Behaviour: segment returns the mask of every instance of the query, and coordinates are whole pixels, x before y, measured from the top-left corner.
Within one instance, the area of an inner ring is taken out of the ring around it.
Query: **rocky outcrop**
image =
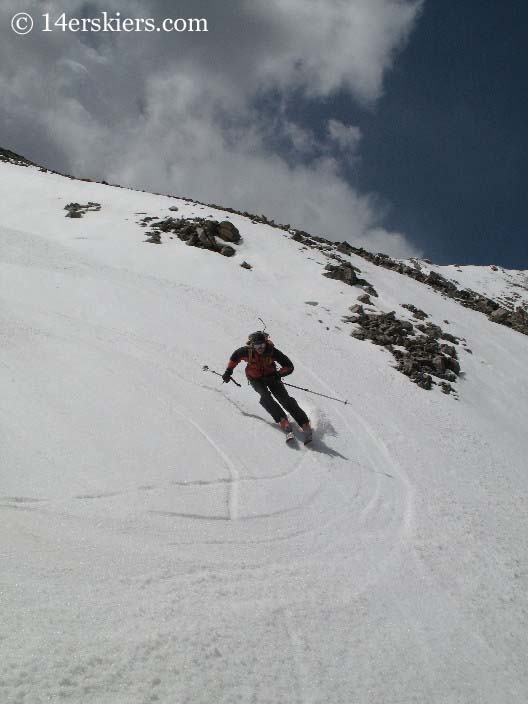
[[[358,301],[366,305],[372,305],[372,302],[370,298],[369,294],[365,294],[358,296]]]
[[[338,265],[327,264],[325,267],[325,271],[323,275],[328,278],[335,279],[352,286],[358,285],[358,278],[356,274],[359,270],[351,264],[347,262],[344,262]]]
[[[363,287],[367,295],[378,297],[378,294],[370,283],[364,279],[358,278],[356,272],[361,272],[358,268],[353,266],[350,262],[342,261],[336,265],[328,263],[325,267],[324,276],[328,278],[335,279],[352,286],[359,286]]]
[[[418,260],[411,259],[411,265],[395,260],[383,253],[372,253],[362,248],[355,247],[346,242],[332,242],[326,239],[314,236],[299,230],[292,232],[291,238],[307,247],[317,249],[329,258],[341,260],[341,264],[336,267],[332,267],[330,274],[324,273],[327,277],[341,280],[352,285],[358,285],[351,282],[352,278],[342,267],[350,264],[341,258],[340,254],[359,256],[377,266],[392,270],[416,280],[429,286],[443,295],[453,299],[462,305],[484,314],[492,321],[528,335],[528,310],[522,306],[512,309],[502,306],[497,302],[468,289],[460,289],[454,282],[450,281],[440,274],[433,271],[424,271]],[[424,263],[431,264],[430,260],[423,260]],[[355,271],[360,271],[355,267]]]
[[[197,218],[192,220],[180,219],[169,217],[160,220],[151,216],[147,216],[141,220],[140,225],[152,228],[146,233],[147,237],[146,242],[162,244],[162,235],[175,236],[188,245],[217,252],[224,256],[230,257],[237,253],[232,244],[238,244],[241,240],[240,234],[237,228],[229,221],[219,221]]]
[[[213,228],[214,235],[225,241],[233,243],[237,243],[241,240],[240,234],[238,230],[231,222],[227,221],[223,221],[216,224],[216,228]],[[207,221],[210,222],[216,222],[214,221]]]
[[[361,340],[369,340],[374,344],[383,346],[392,353],[396,361],[396,368],[423,389],[430,390],[435,383],[433,376],[443,381],[440,385],[443,392],[448,394],[454,390],[450,382],[455,382],[460,373],[460,365],[455,345],[459,342],[457,338],[445,332],[438,326],[431,323],[413,325],[413,322],[397,319],[394,311],[387,313],[366,313],[361,305],[357,304],[349,309],[352,314],[343,318],[344,322],[356,323],[358,327],[350,335]]]
[[[6,149],[0,148],[0,161],[10,163],[19,166],[37,166],[35,163],[26,158],[11,151]]]
[[[403,308],[407,309],[408,310],[413,313],[413,317],[414,317],[420,320],[424,320],[425,318],[429,317],[428,314],[423,311],[412,304],[401,304]]]
[[[93,202],[88,202],[85,206],[77,203],[70,203],[66,205],[64,209],[67,210],[66,217],[71,218],[80,218],[84,216],[87,212],[97,212],[101,210],[101,204]]]
[[[378,266],[396,271],[401,274],[414,279],[429,286],[445,296],[454,299],[463,306],[484,314],[492,321],[511,328],[528,336],[528,310],[521,306],[513,310],[503,307],[497,302],[468,289],[459,289],[454,282],[448,280],[440,274],[434,271],[424,272],[416,262],[411,266],[395,260],[381,253],[373,254],[361,248],[356,248],[346,243],[340,243],[335,248],[343,252],[343,247],[349,253],[353,253],[365,259]]]

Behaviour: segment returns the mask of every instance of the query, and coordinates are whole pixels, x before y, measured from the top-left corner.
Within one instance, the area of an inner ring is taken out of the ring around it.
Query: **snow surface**
[[[75,180],[29,168],[0,163],[0,462],[0,524],[2,571],[0,582],[0,702],[28,704],[57,701],[93,704],[168,703],[491,704],[528,702],[527,491],[528,339],[406,277],[351,255],[350,259],[379,292],[376,307],[412,319],[401,303],[412,303],[465,343],[458,346],[463,375],[456,384],[459,398],[422,390],[393,368],[393,357],[384,349],[352,338],[341,319],[362,291],[321,276],[326,257],[291,240],[285,232],[204,206],[171,198]],[[287,445],[237,367],[238,388],[201,369],[205,366],[222,373],[229,356],[259,324],[262,316],[276,345],[293,359],[297,369],[287,381],[350,402],[346,404],[292,389],[315,423],[316,439],[311,447]],[[230,217],[244,237],[231,260],[165,237],[161,246],[147,243],[138,222],[145,215],[167,216],[174,204],[182,216]],[[66,203],[99,201],[103,208],[80,219],[65,219]],[[508,271],[492,274],[506,286]],[[238,266],[244,259],[254,266],[251,272]]]
[[[445,266],[435,265],[416,258],[409,261],[419,268],[425,274],[434,271],[456,284],[457,288],[471,290],[498,302],[503,307],[510,310],[519,306],[528,307],[528,271],[508,270],[495,265],[485,266],[465,266],[453,265]]]

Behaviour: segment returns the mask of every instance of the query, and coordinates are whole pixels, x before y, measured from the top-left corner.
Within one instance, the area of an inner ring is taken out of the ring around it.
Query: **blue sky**
[[[497,2],[493,0],[465,0],[461,2],[427,2],[405,49],[386,83],[385,92],[372,114],[357,116],[363,133],[362,164],[358,179],[360,187],[379,192],[393,206],[387,220],[390,227],[403,231],[438,263],[494,263],[513,268],[528,268],[528,218],[526,204],[528,181],[528,4],[521,2]]]
[[[513,268],[528,268],[524,190],[527,160],[526,31],[528,11],[522,2],[403,0],[234,0],[227,3],[199,0],[69,1],[66,19],[109,16],[166,18],[207,17],[208,33],[39,32],[44,8],[56,19],[65,11],[58,1],[27,0],[25,8],[36,19],[33,33],[18,37],[9,24],[20,3],[7,0],[0,6],[0,144],[59,171],[158,192],[171,193],[258,213],[335,240],[342,240],[396,256],[425,256],[439,263],[497,264]]]

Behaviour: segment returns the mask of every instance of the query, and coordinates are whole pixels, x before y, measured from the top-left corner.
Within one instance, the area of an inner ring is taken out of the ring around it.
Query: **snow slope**
[[[471,704],[526,703],[528,696],[527,472],[528,338],[444,298],[418,282],[353,256],[349,259],[378,290],[377,308],[411,319],[401,303],[412,303],[467,344],[459,352],[463,375],[456,383],[458,398],[421,390],[395,369],[388,351],[353,338],[341,318],[363,290],[321,276],[326,257],[295,242],[285,232],[229,214],[244,238],[233,259],[165,238],[161,246],[148,244],[138,222],[145,214],[167,216],[176,204],[180,215],[226,219],[226,212],[172,198],[74,180],[30,168],[0,162],[0,463],[0,538],[3,552],[0,591],[0,702],[32,704],[53,701],[93,704],[196,703]],[[292,389],[314,422],[317,438],[311,447],[287,445],[237,368],[239,388],[202,369],[204,364],[221,373],[229,356],[260,323],[263,317],[274,341],[297,365],[290,382],[346,401],[348,405]],[[101,202],[102,211],[66,220],[65,204]]]
[[[485,296],[497,302],[503,307],[510,310],[518,306],[528,307],[528,271],[508,270],[494,265],[486,266],[465,266],[451,265],[447,266],[431,265],[419,260],[414,260],[419,262],[421,270],[425,273],[435,271],[454,283],[460,289],[468,289]]]

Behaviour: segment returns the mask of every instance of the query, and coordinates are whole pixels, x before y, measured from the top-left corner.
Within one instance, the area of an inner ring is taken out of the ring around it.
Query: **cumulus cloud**
[[[344,89],[359,103],[371,106],[382,93],[383,78],[415,23],[420,2],[407,0],[231,0],[229,4],[192,0],[176,4],[159,0],[129,2],[126,7],[118,0],[105,0],[104,6],[96,2],[68,2],[67,17],[94,17],[104,11],[130,17],[206,17],[210,28],[208,34],[95,34],[52,32],[20,37],[2,30],[0,46],[0,90],[3,97],[0,118],[3,144],[59,170],[140,188],[186,196],[259,213],[333,239],[344,239],[400,257],[418,253],[401,234],[387,233],[383,228],[383,211],[374,197],[356,192],[347,182],[342,169],[347,158],[359,148],[361,135],[358,128],[333,119],[327,120],[325,135],[317,137],[314,124],[288,118],[288,104],[301,94],[314,102]],[[56,1],[43,4],[34,0],[24,7],[37,18],[45,11],[58,18],[64,10]],[[18,11],[14,0],[7,0],[0,9],[1,27],[8,27],[11,15]]]
[[[357,149],[361,136],[361,132],[358,127],[350,125],[346,125],[339,121],[334,119],[328,120],[328,132],[331,139],[336,142],[340,149],[351,152],[353,152]]]
[[[298,87],[311,95],[324,97],[344,87],[362,101],[370,103],[380,97],[384,73],[392,64],[394,54],[407,39],[420,6],[419,2],[396,0],[268,0],[255,3],[262,22],[267,22],[274,26],[274,32],[280,43],[275,51],[266,54],[259,73],[286,91]]]

